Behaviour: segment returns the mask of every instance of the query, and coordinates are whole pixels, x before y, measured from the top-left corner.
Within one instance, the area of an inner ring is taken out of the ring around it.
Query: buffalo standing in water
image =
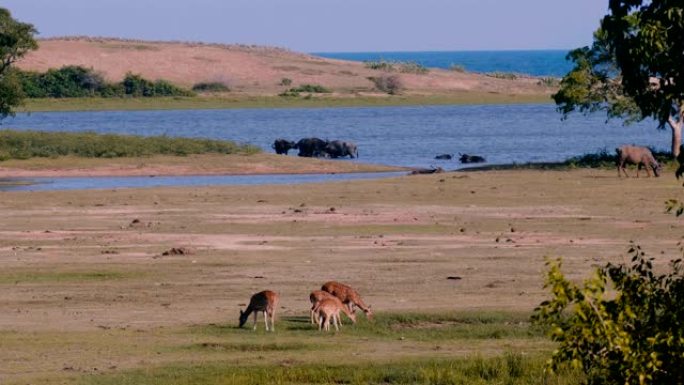
[[[291,149],[295,149],[297,148],[297,144],[295,142],[286,140],[281,138],[280,139],[276,139],[273,144],[272,147],[278,155],[279,154],[283,154],[287,155],[289,150]]]
[[[332,158],[335,158],[348,156],[352,158],[358,157],[358,151],[357,147],[353,142],[349,142],[337,140],[334,140],[329,142],[325,148],[325,152]]]
[[[460,154],[461,155],[459,159],[461,163],[481,163],[487,161],[484,157],[476,155]]]
[[[314,137],[310,138],[304,138],[300,140],[296,143],[296,147],[299,151],[298,156],[303,157],[315,157],[324,156],[326,147],[328,143],[327,141],[317,138]]]

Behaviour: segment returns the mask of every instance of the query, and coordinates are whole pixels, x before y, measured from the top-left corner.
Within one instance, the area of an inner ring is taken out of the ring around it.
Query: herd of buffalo
[[[352,158],[358,158],[358,149],[355,143],[349,141],[335,140],[329,141],[314,137],[300,139],[298,142],[291,141],[281,138],[275,140],[272,147],[277,154],[287,155],[290,150],[298,150],[298,156],[303,157],[311,157],[342,158],[348,156]],[[460,154],[459,159],[461,163],[480,163],[486,161],[484,157],[476,155]],[[436,155],[435,159],[440,160],[450,160],[453,156],[449,154]]]
[[[301,139],[297,142],[287,140],[282,138],[276,139],[272,146],[276,153],[287,155],[289,150],[294,149],[299,151],[298,155],[302,157],[316,157],[339,158],[348,156],[352,158],[358,157],[358,151],[357,147],[353,142],[337,140],[329,141],[314,137]]]

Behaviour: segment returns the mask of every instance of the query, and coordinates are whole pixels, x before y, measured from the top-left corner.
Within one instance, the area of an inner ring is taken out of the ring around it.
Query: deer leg
[[[253,330],[255,330],[256,332],[257,326],[257,318],[258,312],[256,311],[254,311],[253,324]]]
[[[336,331],[340,332],[339,331],[339,314],[333,314],[333,322],[336,329]]]
[[[274,308],[271,313],[271,331],[274,332],[275,330],[275,315],[276,311]]]

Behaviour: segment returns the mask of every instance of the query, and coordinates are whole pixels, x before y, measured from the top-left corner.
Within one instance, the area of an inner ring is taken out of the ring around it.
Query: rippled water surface
[[[5,128],[33,129],[53,131],[77,131],[88,130],[104,133],[198,137],[234,140],[254,144],[270,152],[273,140],[280,137],[296,140],[303,137],[317,136],[321,138],[351,140],[358,144],[360,156],[359,161],[392,165],[427,167],[437,165],[449,169],[461,167],[457,161],[434,161],[435,155],[445,153],[455,154],[462,153],[483,155],[490,163],[560,161],[569,157],[606,148],[611,151],[620,144],[631,143],[653,146],[660,149],[668,149],[670,137],[668,131],[657,131],[655,122],[649,121],[625,127],[618,121],[605,122],[604,117],[598,114],[587,117],[575,114],[563,122],[552,104],[540,105],[493,105],[453,106],[285,109],[240,109],[218,110],[73,112],[61,112],[22,114],[2,122]]]

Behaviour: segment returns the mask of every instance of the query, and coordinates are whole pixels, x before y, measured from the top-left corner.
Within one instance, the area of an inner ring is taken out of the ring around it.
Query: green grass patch
[[[58,111],[151,110],[206,109],[263,108],[299,108],[303,107],[314,108],[384,106],[499,104],[551,103],[552,100],[548,94],[541,93],[537,94],[517,95],[472,91],[465,91],[446,94],[426,95],[397,95],[384,97],[368,96],[328,96],[309,99],[272,96],[249,96],[239,95],[227,96],[128,98],[51,98],[27,99],[24,107],[19,108],[17,112]]]
[[[18,272],[0,273],[0,284],[40,283],[69,282],[90,282],[120,280],[140,277],[143,273],[137,272],[103,271],[73,271],[61,272],[39,271],[34,272],[26,271]]]
[[[397,340],[402,338],[417,341],[432,341],[462,339],[516,339],[543,338],[543,331],[529,323],[529,316],[525,314],[491,313],[482,312],[472,313],[436,313],[432,314],[416,313],[380,313],[375,315],[373,321],[369,321],[358,311],[356,324],[352,325],[344,315],[342,329],[345,337],[354,339],[371,338],[383,340]],[[308,317],[298,316],[279,317],[276,326],[277,333],[294,336],[307,336],[317,329],[317,325],[311,324]],[[246,333],[253,334],[250,322],[247,327],[239,328],[234,325],[220,325],[216,324],[197,326],[192,329],[192,333],[214,336],[240,335]],[[261,334],[263,324],[259,324],[257,334]]]
[[[315,345],[296,342],[260,342],[252,343],[242,342],[238,343],[222,342],[202,342],[183,347],[188,350],[207,352],[278,352],[297,351],[318,349],[319,347]]]
[[[544,358],[523,356],[517,353],[508,353],[503,355],[489,358],[477,357],[454,359],[440,359],[385,362],[369,362],[343,365],[299,364],[284,361],[282,366],[240,366],[212,363],[190,366],[180,365],[143,369],[114,374],[83,377],[82,385],[180,385],[201,384],[205,385],[276,384],[477,384],[538,384],[561,385],[581,384],[583,377],[575,372],[562,371],[556,375],[544,375]]]
[[[222,154],[247,154],[260,152],[258,148],[250,145],[243,145],[228,141],[158,136],[147,137],[109,134],[99,134],[91,132],[54,132],[4,130],[0,132],[0,161],[11,159],[29,159],[35,157],[55,157],[72,155],[80,157],[99,158],[135,157],[157,155],[172,155],[181,156],[195,154],[215,153]]]

